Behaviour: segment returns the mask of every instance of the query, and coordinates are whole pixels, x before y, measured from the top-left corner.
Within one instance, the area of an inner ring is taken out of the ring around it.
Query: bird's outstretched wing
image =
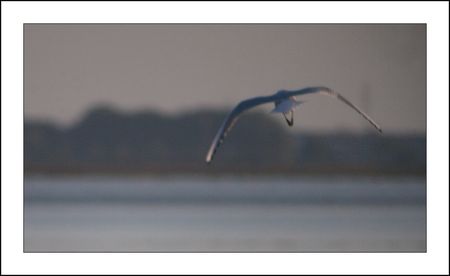
[[[373,125],[381,134],[382,130],[378,124],[365,113],[340,94],[326,87],[308,87],[303,89],[294,91],[286,91],[285,95],[288,97],[295,96],[299,95],[297,96],[308,94],[318,93],[328,95],[334,97],[343,102],[357,112]]]
[[[260,105],[274,101],[275,95],[270,96],[258,97],[245,100],[241,102],[231,111],[223,122],[214,139],[208,151],[206,158],[207,163],[211,162],[217,149],[223,142],[228,133],[232,128],[242,113],[256,106]]]
[[[232,128],[242,113],[256,106],[275,101],[286,99],[293,96],[298,96],[307,94],[320,93],[335,97],[343,102],[359,113],[361,115],[368,121],[380,132],[382,131],[378,124],[373,121],[369,116],[341,95],[338,93],[326,87],[308,87],[300,90],[290,91],[281,91],[271,96],[259,97],[248,99],[241,102],[230,112],[222,124],[213,141],[208,151],[206,158],[207,163],[211,162],[218,148],[223,142],[228,133]]]

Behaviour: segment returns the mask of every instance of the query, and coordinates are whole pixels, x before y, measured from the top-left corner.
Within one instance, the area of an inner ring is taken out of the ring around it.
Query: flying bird
[[[331,96],[338,99],[353,109],[361,115],[377,129],[381,134],[382,132],[380,126],[376,123],[366,114],[348,100],[338,93],[326,87],[309,87],[299,90],[281,90],[272,95],[252,98],[241,101],[228,115],[223,122],[216,135],[210,147],[206,156],[206,162],[210,164],[218,148],[223,142],[225,138],[236,122],[242,113],[254,107],[264,104],[274,102],[275,108],[270,112],[275,113],[282,113],[288,125],[292,126],[294,122],[293,112],[296,107],[305,102],[299,101],[294,97],[309,94],[323,94]]]

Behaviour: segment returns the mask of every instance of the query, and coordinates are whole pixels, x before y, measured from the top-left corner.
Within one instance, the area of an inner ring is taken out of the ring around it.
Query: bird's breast
[[[280,113],[284,113],[288,112],[292,110],[296,107],[297,103],[293,100],[289,99],[284,99],[286,100],[280,100],[275,102],[275,108],[271,111],[273,112]]]

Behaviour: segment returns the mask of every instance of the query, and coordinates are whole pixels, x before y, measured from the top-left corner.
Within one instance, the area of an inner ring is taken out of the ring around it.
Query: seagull
[[[305,101],[299,101],[294,97],[309,94],[322,94],[331,96],[338,99],[356,111],[375,127],[382,134],[382,130],[379,125],[372,120],[369,116],[348,100],[338,93],[326,87],[308,87],[298,90],[281,90],[272,95],[268,96],[255,97],[241,101],[228,115],[223,122],[211,144],[211,145],[206,156],[206,162],[210,164],[218,148],[223,142],[225,138],[243,112],[260,105],[273,102],[275,107],[270,113],[282,113],[288,125],[292,127],[294,122],[293,113],[295,108]]]

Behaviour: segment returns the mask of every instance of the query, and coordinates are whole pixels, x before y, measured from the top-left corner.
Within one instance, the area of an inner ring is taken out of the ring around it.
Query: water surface
[[[426,252],[426,222],[425,177],[361,177],[339,176],[306,177],[294,176],[247,177],[237,176],[216,177],[194,176],[139,176],[133,177],[119,176],[29,176],[25,178],[24,193],[24,252],[244,252]]]

